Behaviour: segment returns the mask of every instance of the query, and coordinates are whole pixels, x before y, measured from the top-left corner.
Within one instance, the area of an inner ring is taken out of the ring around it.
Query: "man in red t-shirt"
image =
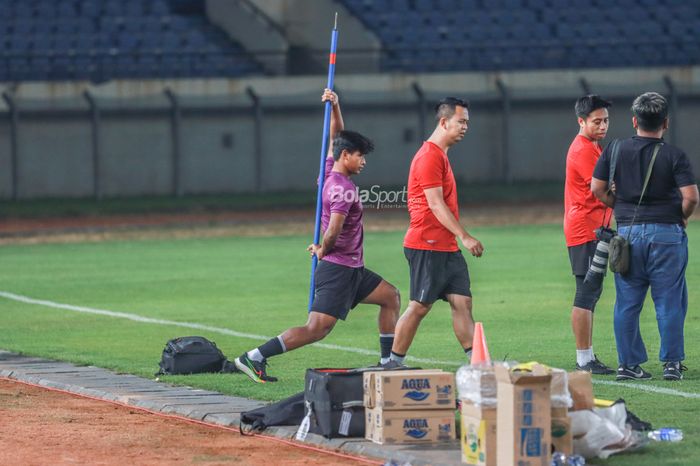
[[[595,197],[591,191],[591,181],[594,168],[603,150],[599,143],[606,135],[609,124],[608,108],[612,104],[596,95],[588,95],[577,99],[575,106],[575,110],[580,128],[568,151],[566,163],[564,230],[572,271],[576,281],[576,290],[571,317],[571,322],[576,344],[576,369],[606,375],[616,373],[601,362],[593,352],[592,343],[593,311],[602,291],[602,280],[597,284],[584,280],[594,255],[597,243],[595,231],[606,221],[606,206]]]
[[[404,251],[410,267],[410,303],[397,323],[390,361],[385,367],[391,368],[401,365],[421,322],[438,298],[448,301],[452,310],[453,327],[456,335],[466,354],[470,357],[474,328],[470,282],[467,265],[456,241],[456,235],[473,256],[480,257],[483,252],[483,245],[468,233],[459,222],[458,202],[455,179],[447,155],[449,148],[462,140],[468,128],[469,117],[467,101],[449,97],[439,102],[436,108],[437,125],[433,133],[417,152],[411,164],[408,183],[408,208],[410,216],[410,225],[404,240]]]

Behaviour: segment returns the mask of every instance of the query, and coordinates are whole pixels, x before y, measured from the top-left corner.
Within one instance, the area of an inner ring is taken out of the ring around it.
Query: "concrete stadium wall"
[[[11,165],[10,130],[9,125],[4,122],[0,125],[0,199],[12,199],[12,180]]]
[[[139,91],[145,96],[161,95],[166,86],[184,96],[179,129],[180,187],[183,194],[247,193],[314,189],[320,152],[323,109],[319,98],[322,85],[320,77],[268,80],[148,83],[143,85],[132,82],[89,88],[111,105],[100,116],[100,186],[103,197],[175,194],[173,137],[170,111],[163,99],[139,99]],[[404,186],[412,156],[434,126],[429,106],[441,96],[458,95],[472,100],[470,129],[464,141],[450,150],[455,176],[462,182],[546,181],[563,180],[566,151],[578,128],[573,112],[574,99],[584,93],[567,74],[540,76],[544,84],[535,87],[533,76],[499,75],[513,91],[506,136],[504,132],[504,112],[501,100],[488,76],[451,75],[401,76],[374,75],[345,77],[337,80],[347,128],[365,133],[375,141],[376,151],[368,157],[367,169],[355,180],[362,188]],[[60,103],[86,90],[81,86],[49,88],[21,85],[15,92],[19,109],[17,187],[18,199],[54,197],[91,197],[94,192],[91,120],[85,105],[62,112]],[[633,135],[629,108],[635,95],[651,88],[666,93],[660,78],[674,70],[661,70],[651,79],[623,86],[611,84],[607,75],[600,75],[600,83],[590,79],[594,91],[613,100],[609,139]],[[686,150],[700,176],[700,132],[696,130],[695,116],[700,109],[700,88],[694,77],[679,87],[678,110],[671,122],[679,146]],[[0,200],[13,198],[10,140],[10,120],[7,108],[0,107]],[[245,88],[254,88],[262,102],[261,180],[258,188],[256,174],[256,121],[251,100],[245,95]],[[417,97],[410,89],[410,84],[419,82],[426,96],[425,135],[420,131]],[[668,131],[666,138],[670,142],[674,132]],[[677,76],[696,76],[686,71]],[[125,104],[117,105],[123,95]]]
[[[255,181],[253,127],[252,119],[244,116],[230,119],[208,116],[189,116],[182,119],[182,151],[183,189],[185,193],[196,194],[204,194],[228,192],[232,193],[251,192],[255,191]],[[229,137],[231,144],[228,148],[225,141]]]
[[[170,129],[168,120],[163,118],[144,118],[132,117],[128,119],[103,117],[101,133],[101,165],[102,187],[104,195],[108,197],[145,195],[165,195],[173,192]]]
[[[18,196],[22,198],[41,197],[86,197],[92,195],[93,185],[90,130],[89,122],[72,119],[33,118],[19,122],[18,131],[18,161],[17,172],[19,181],[18,186]]]

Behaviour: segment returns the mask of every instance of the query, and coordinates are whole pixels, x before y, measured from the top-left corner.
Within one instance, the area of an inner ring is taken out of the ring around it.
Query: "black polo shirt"
[[[678,224],[682,223],[682,198],[678,188],[695,184],[695,178],[687,155],[681,150],[667,143],[661,139],[636,136],[619,141],[619,151],[614,178],[616,189],[615,216],[618,226],[629,225],[632,221],[635,208],[638,202],[655,145],[660,142],[664,142],[658,153],[648,186],[634,222],[636,224],[653,223]],[[608,181],[609,177],[611,144],[607,145],[595,166],[593,178]]]

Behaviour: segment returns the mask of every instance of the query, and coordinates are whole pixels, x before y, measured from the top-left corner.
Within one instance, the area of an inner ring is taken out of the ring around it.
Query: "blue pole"
[[[322,196],[325,178],[325,166],[328,148],[330,125],[330,121],[332,106],[331,101],[326,101],[325,106],[323,129],[322,145],[320,157],[318,183],[315,222],[314,237],[313,244],[319,244],[320,236],[322,209]],[[337,29],[337,12],[335,18],[334,27],[332,31],[331,40],[327,88],[332,90],[334,83],[337,41],[338,32]],[[318,258],[314,255],[312,259],[309,296],[308,312],[310,312],[314,300],[315,282],[315,272],[318,262]]]

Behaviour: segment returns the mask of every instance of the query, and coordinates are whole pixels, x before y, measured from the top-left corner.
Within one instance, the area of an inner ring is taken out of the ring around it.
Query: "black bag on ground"
[[[309,432],[320,434],[330,439],[341,436],[348,437],[365,437],[365,425],[363,399],[363,373],[368,369],[307,369],[305,379],[305,390],[304,395],[306,410],[306,414],[310,419]]]
[[[215,372],[236,372],[235,366],[227,360],[223,353],[218,349],[215,343],[199,336],[189,336],[172,339],[167,342],[160,362],[160,370],[156,375],[166,374],[170,375]]]
[[[262,431],[270,426],[295,426],[300,424],[304,416],[304,391],[286,399],[249,411],[241,413],[240,418],[240,430],[243,435],[247,434],[253,431]]]

